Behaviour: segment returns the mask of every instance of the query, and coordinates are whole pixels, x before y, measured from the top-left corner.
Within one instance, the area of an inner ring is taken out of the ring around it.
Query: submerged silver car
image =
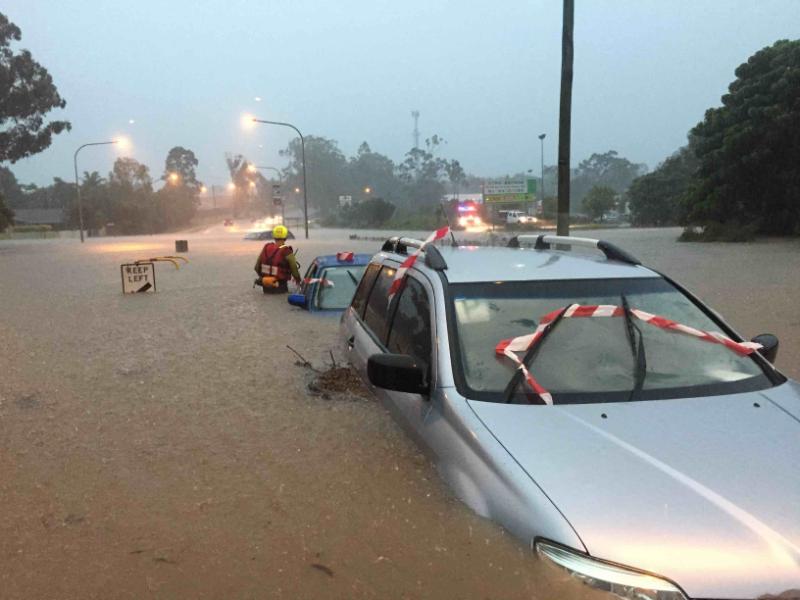
[[[620,249],[603,241],[549,236],[519,236],[507,248],[426,246],[391,301],[389,291],[400,264],[423,243],[403,238],[390,238],[371,262],[340,325],[350,361],[403,427],[419,442],[458,497],[483,516],[493,519],[532,547],[532,562],[544,572],[543,593],[552,598],[748,599],[800,589],[800,387],[773,368],[778,339],[767,334],[745,343],[718,315],[668,277],[646,267]],[[551,245],[587,246],[602,253],[565,252]]]

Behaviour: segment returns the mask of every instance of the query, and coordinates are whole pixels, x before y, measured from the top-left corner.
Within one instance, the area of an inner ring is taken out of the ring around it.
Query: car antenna
[[[454,236],[453,229],[449,221],[449,217],[445,208],[442,200],[440,203],[440,208],[445,219],[447,223],[449,231],[451,238],[451,246],[455,247],[459,246]]]

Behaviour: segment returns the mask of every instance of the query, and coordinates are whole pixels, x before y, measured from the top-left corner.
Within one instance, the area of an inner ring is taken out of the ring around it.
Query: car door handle
[[[354,346],[354,336],[351,336],[347,341],[347,346],[349,350],[352,350]]]

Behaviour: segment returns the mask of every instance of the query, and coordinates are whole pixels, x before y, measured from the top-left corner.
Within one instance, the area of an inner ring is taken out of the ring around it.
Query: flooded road
[[[320,369],[330,366],[329,350],[335,347],[338,319],[310,315],[251,287],[255,258],[262,245],[220,228],[194,234],[93,239],[82,245],[73,240],[0,242],[0,584],[3,598],[548,598],[537,585],[530,550],[453,499],[426,460],[377,403],[355,396],[314,397],[307,392],[310,374],[284,346],[288,343]],[[678,230],[619,230],[594,233],[623,246],[645,262],[673,276],[715,307],[747,337],[769,330],[781,338],[778,366],[789,376],[800,377],[800,317],[795,313],[800,286],[800,243],[783,240],[741,245],[673,243]],[[189,264],[177,272],[168,264],[157,265],[158,294],[122,296],[119,263],[173,253],[175,237],[189,240]],[[315,255],[343,250],[374,252],[380,242],[348,241],[344,232],[312,230],[312,241],[295,240],[304,265]]]

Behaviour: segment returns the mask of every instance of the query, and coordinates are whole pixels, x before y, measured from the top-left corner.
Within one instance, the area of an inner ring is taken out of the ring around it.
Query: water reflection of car
[[[372,254],[357,254],[350,252],[341,252],[334,255],[325,255],[316,257],[312,262],[305,275],[299,293],[289,294],[288,303],[314,312],[319,311],[343,311],[349,304]]]
[[[420,444],[458,496],[478,513],[497,521],[532,548],[532,567],[542,571],[544,598],[655,599],[784,597],[783,591],[800,588],[800,386],[773,368],[778,341],[768,333],[746,342],[713,311],[671,279],[645,267],[621,249],[597,240],[551,236],[518,236],[507,248],[427,246],[390,302],[388,293],[400,264],[422,243],[393,237],[371,261],[340,325],[350,361],[393,415]],[[606,256],[556,250],[555,243],[601,250]]]
[[[245,240],[268,241],[272,240],[272,230],[266,230],[262,231],[252,231],[247,233],[244,237]],[[295,239],[294,235],[289,229],[287,239]]]

